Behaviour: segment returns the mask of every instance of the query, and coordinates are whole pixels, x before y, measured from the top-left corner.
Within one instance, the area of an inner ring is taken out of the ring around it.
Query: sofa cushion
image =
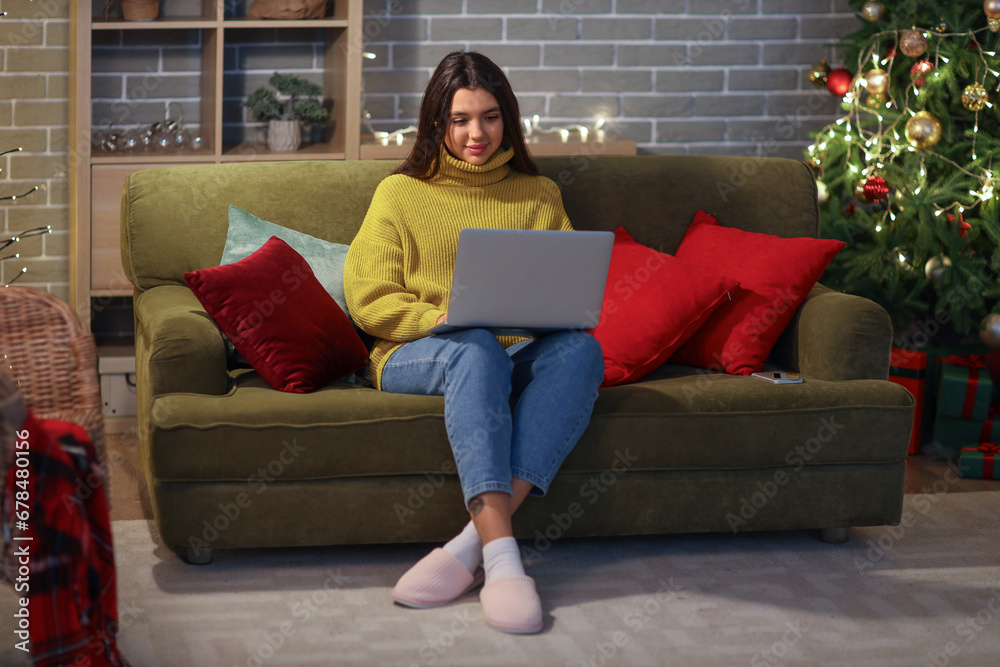
[[[808,379],[800,385],[773,385],[745,376],[723,374],[667,364],[637,383],[602,389],[587,431],[561,467],[562,472],[602,474],[616,459],[627,458],[630,471],[653,471],[784,469],[790,472],[803,466],[832,465],[852,466],[905,461],[914,398],[901,386],[882,380],[831,382]],[[233,388],[224,396],[176,394],[155,397],[151,407],[151,444],[145,465],[159,481],[217,480],[237,483],[348,478],[411,476],[415,486],[456,474],[445,427],[443,397],[391,394],[339,381],[310,394],[275,393],[254,371],[233,372]]]
[[[677,257],[698,264],[715,273],[729,275],[740,283],[731,301],[720,306],[705,323],[672,357],[672,362],[746,375],[761,370],[772,348],[834,256],[846,245],[840,240],[805,238],[785,238],[721,226],[715,218],[698,210],[677,251]]]
[[[236,206],[229,205],[227,236],[220,264],[231,264],[248,256],[260,248],[273,236],[280,238],[300,254],[308,263],[316,278],[345,314],[348,313],[343,283],[343,270],[349,245],[329,242],[299,231],[266,221]]]
[[[704,323],[708,316],[728,298],[728,291],[736,286],[736,281],[637,243],[623,226],[615,230],[615,239],[599,322],[592,332],[601,345],[605,364],[604,387],[636,381],[659,366]]]
[[[207,312],[240,353],[274,389],[298,393],[312,391],[362,368],[368,361],[367,351],[345,314],[320,284],[301,255],[279,238],[271,237],[260,249],[236,263],[188,272],[183,277]]]

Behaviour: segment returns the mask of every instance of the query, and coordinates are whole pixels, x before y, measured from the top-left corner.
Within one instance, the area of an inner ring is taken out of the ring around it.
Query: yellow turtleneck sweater
[[[369,378],[381,390],[381,371],[389,355],[403,343],[424,336],[447,309],[459,232],[463,228],[572,230],[556,185],[546,177],[525,175],[508,165],[514,150],[501,148],[485,164],[478,166],[456,159],[442,146],[438,175],[427,181],[399,174],[389,176],[379,184],[360,230],[350,246],[344,270],[344,285],[349,313],[359,327],[377,339],[371,351]],[[500,341],[506,346],[520,339],[501,336]]]

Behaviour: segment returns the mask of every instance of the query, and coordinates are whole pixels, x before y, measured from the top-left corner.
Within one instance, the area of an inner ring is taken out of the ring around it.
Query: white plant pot
[[[278,152],[287,152],[297,150],[301,143],[301,124],[299,120],[292,120],[288,121],[280,120],[270,120],[268,126],[268,145],[271,151]]]

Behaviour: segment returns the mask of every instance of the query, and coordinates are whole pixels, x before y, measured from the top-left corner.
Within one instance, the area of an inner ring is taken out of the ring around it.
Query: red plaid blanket
[[[6,524],[14,529],[13,541],[16,567],[15,590],[28,599],[27,614],[15,619],[21,628],[27,624],[32,664],[47,667],[86,663],[94,667],[115,667],[128,665],[118,652],[116,639],[119,632],[114,561],[108,506],[103,484],[104,476],[86,432],[79,425],[53,420],[37,420],[30,416],[17,434],[15,465],[10,468],[5,491]],[[16,461],[21,458],[27,458],[27,465]]]

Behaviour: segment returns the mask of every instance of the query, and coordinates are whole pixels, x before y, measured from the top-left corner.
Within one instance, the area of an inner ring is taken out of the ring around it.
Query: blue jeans
[[[445,396],[445,423],[466,505],[477,495],[491,490],[511,494],[511,478],[521,478],[533,484],[532,495],[544,495],[562,462],[586,429],[604,372],[601,346],[589,333],[566,331],[519,343],[505,350],[494,335],[483,329],[471,329],[412,340],[393,352],[382,369],[382,389],[389,392]],[[517,402],[511,410],[512,397]]]

